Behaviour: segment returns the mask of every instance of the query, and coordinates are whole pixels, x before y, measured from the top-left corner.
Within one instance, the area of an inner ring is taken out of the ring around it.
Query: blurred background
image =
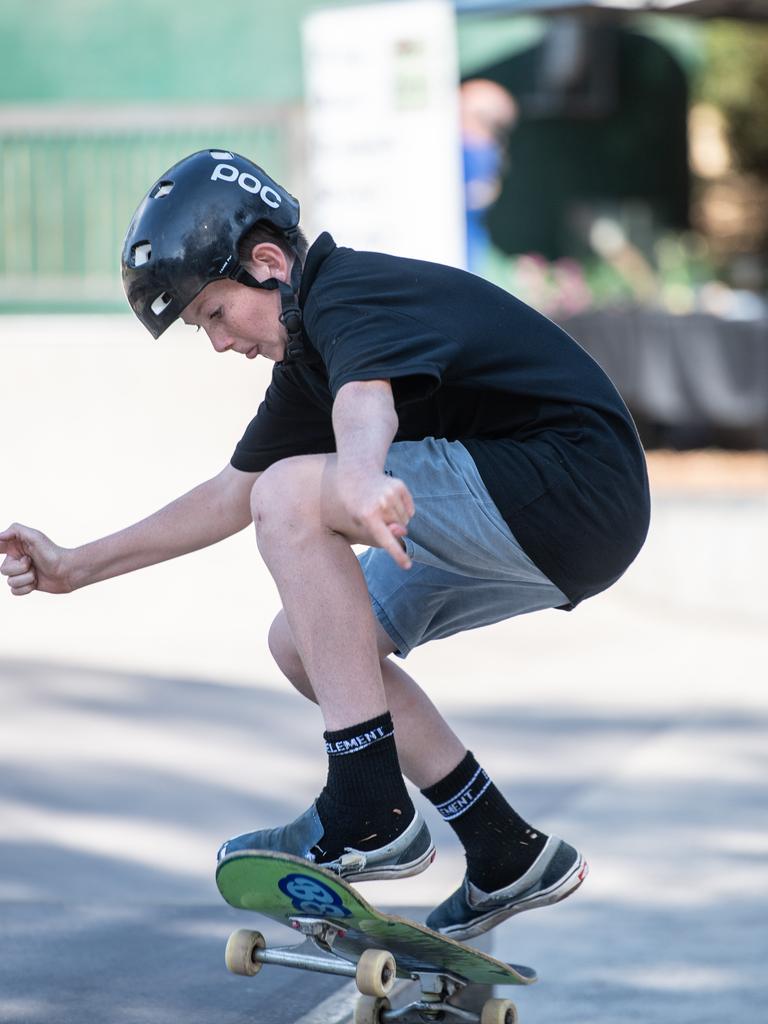
[[[526,1020],[705,1022],[764,1014],[768,907],[768,822],[764,789],[768,735],[768,604],[764,582],[768,553],[768,15],[764,0],[404,0],[388,3],[229,0],[216,5],[107,0],[1,0],[0,16],[0,522],[23,521],[72,546],[134,522],[222,468],[264,393],[272,366],[217,357],[205,340],[177,324],[155,343],[128,311],[119,279],[119,247],[130,217],[149,186],[174,162],[199,147],[227,147],[251,157],[300,197],[309,236],[327,228],[341,242],[467,266],[517,294],[570,331],[614,379],[637,421],[649,458],[654,506],[651,534],[638,560],[616,586],[568,616],[549,611],[417,650],[407,663],[529,818],[587,847],[594,872],[579,901],[497,933],[498,953],[539,967],[547,983],[523,996]],[[0,1021],[210,1020],[246,1021],[238,980],[222,999],[218,959],[229,922],[211,884],[211,859],[222,837],[303,811],[324,771],[317,712],[290,693],[266,650],[266,630],[280,602],[248,531],[212,549],[60,598],[0,599]],[[148,964],[149,909],[173,902],[206,913],[179,926],[192,977],[171,986],[163,946]],[[397,898],[422,907],[443,897],[461,876],[460,856],[438,820],[429,819],[442,846],[436,866]],[[130,885],[139,954],[102,933]],[[113,948],[123,986],[113,1007],[91,975],[94,954]],[[69,955],[42,980],[33,954],[43,933]]]
[[[156,345],[132,319],[118,278],[121,240],[133,210],[155,178],[184,154],[211,145],[242,151],[300,196],[309,237],[329,228],[340,242],[467,266],[513,292],[565,326],[612,376],[639,425],[657,494],[722,495],[758,502],[768,494],[768,20],[760,0],[414,0],[328,5],[315,0],[290,0],[275,6],[230,0],[214,16],[201,4],[158,6],[148,0],[44,0],[35,19],[21,0],[5,0],[0,9],[0,341],[6,387],[0,411],[8,473],[0,484],[1,516],[39,524],[67,542],[78,543],[149,512],[224,464],[265,389],[270,367],[222,360],[178,323]],[[15,607],[0,641],[8,650],[27,650],[30,615]],[[59,645],[92,656],[92,648],[43,600]],[[175,663],[177,644],[148,618],[143,627]],[[130,592],[142,584],[126,579],[105,584]],[[251,638],[235,641],[251,657]]]
[[[118,253],[127,222],[148,184],[178,157],[214,142],[254,157],[301,197],[309,235],[330,228],[341,242],[468,265],[564,324],[613,376],[635,415],[644,440],[651,448],[764,450],[768,442],[768,359],[765,348],[768,233],[767,12],[760,0],[469,0],[324,5],[316,0],[287,0],[271,9],[243,0],[230,0],[212,20],[202,4],[158,6],[146,0],[44,0],[34,20],[18,0],[5,0],[0,11],[0,156],[2,199],[0,310],[7,313],[126,312],[119,281]]]

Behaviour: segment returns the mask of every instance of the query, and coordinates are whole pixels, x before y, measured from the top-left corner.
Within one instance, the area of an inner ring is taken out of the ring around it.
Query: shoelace
[[[354,870],[364,870],[367,864],[368,857],[364,852],[347,847],[342,855],[334,861],[323,864],[322,866],[337,873],[341,876]]]

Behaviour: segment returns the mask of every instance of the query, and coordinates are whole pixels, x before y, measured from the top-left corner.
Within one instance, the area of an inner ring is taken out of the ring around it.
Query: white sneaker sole
[[[415,876],[426,870],[434,860],[436,855],[436,848],[432,846],[421,857],[414,861],[405,864],[372,866],[370,870],[365,870],[358,872],[340,873],[340,877],[349,882],[371,881],[378,880],[390,880]]]
[[[537,892],[527,899],[521,899],[512,906],[489,911],[485,916],[475,918],[468,924],[441,929],[439,933],[459,941],[465,941],[483,934],[512,916],[524,911],[554,904],[566,898],[579,888],[589,873],[588,862],[581,856],[570,872],[549,889]]]

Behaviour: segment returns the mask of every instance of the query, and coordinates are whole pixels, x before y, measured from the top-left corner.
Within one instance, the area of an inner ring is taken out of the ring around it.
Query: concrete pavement
[[[616,587],[570,614],[546,612],[445,641],[416,652],[407,663],[526,818],[584,847],[593,871],[579,894],[557,907],[522,915],[494,932],[495,954],[537,967],[541,984],[515,993],[523,1024],[662,1024],[719,1024],[722,1020],[762,1019],[768,1000],[768,799],[765,788],[768,747],[767,629],[768,493],[657,494],[651,536],[639,560]],[[201,1021],[296,1021],[313,1007],[331,1024],[335,981],[274,970],[253,980],[229,977],[221,964],[222,942],[243,917],[221,903],[212,882],[212,858],[220,839],[251,825],[278,823],[307,807],[325,772],[318,712],[292,693],[269,661],[264,634],[278,599],[246,533],[206,552],[65,597],[0,598],[0,1019],[5,1024]],[[264,382],[232,361],[212,363],[186,334],[153,349],[121,318],[18,321],[6,318],[0,343],[7,386],[0,407],[0,432],[5,439],[0,518],[26,521],[74,544],[132,521],[224,464]],[[458,884],[463,861],[447,827],[428,811],[441,854],[429,873],[401,883],[370,883],[363,893],[374,902],[427,907]],[[216,388],[225,397],[209,416]]]
[[[766,633],[759,584],[746,560],[740,601],[715,611],[712,597],[670,580],[656,603],[648,587],[663,576],[654,535],[643,563],[611,593],[569,616],[546,613],[436,645],[412,658],[436,699],[447,690],[451,720],[525,814],[542,827],[566,836],[587,851],[593,871],[579,894],[557,907],[520,916],[494,932],[495,954],[539,969],[541,984],[514,993],[523,1022],[714,1024],[725,1019],[757,1019],[766,1006],[765,958],[768,953],[768,802],[764,788],[768,755],[768,697],[765,686]],[[279,822],[303,809],[315,794],[323,772],[317,710],[275,686],[145,674],[7,657],[0,664],[0,813],[3,823],[0,845],[0,1021],[17,1024],[50,1021],[122,1022],[294,1020],[333,992],[338,983],[274,970],[253,981],[228,977],[221,964],[223,941],[243,918],[219,902],[212,883],[211,858],[220,839],[251,824]],[[370,883],[363,890],[373,901],[427,906],[445,895],[461,876],[461,858],[447,826],[429,815],[441,854],[428,874],[399,883]],[[740,503],[706,502],[701,514],[718,520],[756,560],[761,557],[763,498]],[[679,516],[679,543],[699,536],[691,508],[663,498],[657,508],[658,536]]]

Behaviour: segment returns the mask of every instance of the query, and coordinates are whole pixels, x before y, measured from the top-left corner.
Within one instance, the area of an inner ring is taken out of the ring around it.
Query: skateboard
[[[216,881],[223,898],[233,907],[254,911],[297,930],[310,941],[300,946],[268,948],[260,932],[241,929],[231,935],[225,953],[226,966],[235,974],[253,976],[267,963],[354,978],[360,995],[355,1008],[355,1024],[455,1020],[473,1024],[517,1024],[517,1011],[511,1000],[494,998],[485,1001],[479,1014],[454,1006],[449,1000],[471,985],[529,985],[538,979],[531,967],[507,964],[412,921],[379,911],[367,903],[348,883],[334,873],[295,856],[264,851],[244,851],[226,856],[217,866]],[[397,978],[417,980],[421,996],[403,1008],[392,1009],[388,999]]]

